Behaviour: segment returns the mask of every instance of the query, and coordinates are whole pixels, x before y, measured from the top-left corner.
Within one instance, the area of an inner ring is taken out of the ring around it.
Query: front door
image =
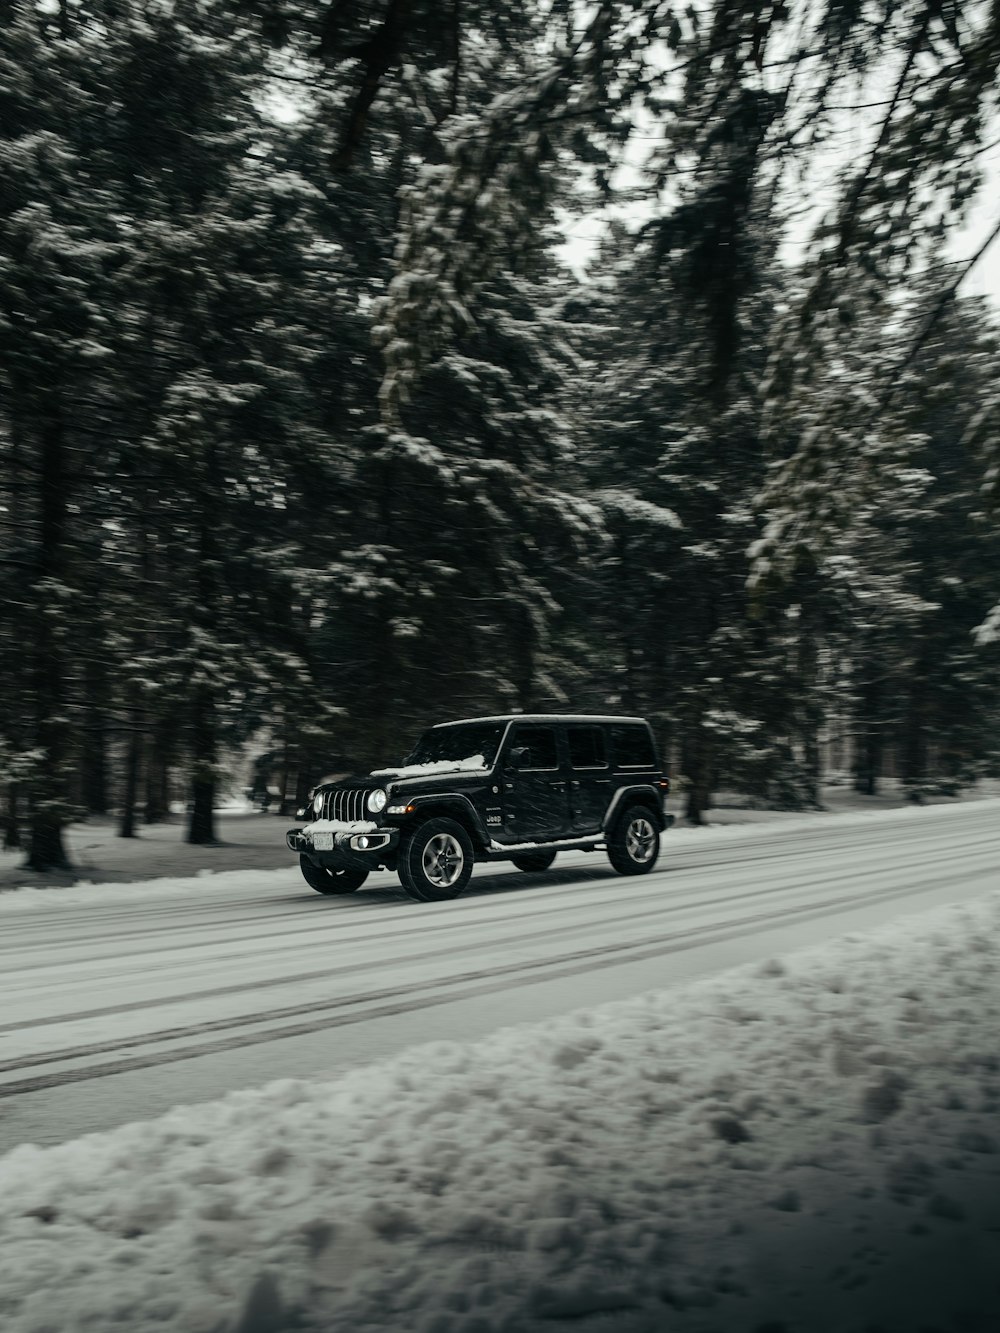
[[[551,840],[568,835],[570,821],[567,782],[561,764],[557,731],[552,726],[526,724],[513,726],[507,738],[501,771],[504,841],[510,843]]]

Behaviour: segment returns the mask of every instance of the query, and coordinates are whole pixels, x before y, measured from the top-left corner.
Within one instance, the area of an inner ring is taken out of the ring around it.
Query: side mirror
[[[515,770],[519,770],[527,766],[529,760],[530,754],[529,748],[525,746],[518,746],[511,749],[508,756],[509,766]]]

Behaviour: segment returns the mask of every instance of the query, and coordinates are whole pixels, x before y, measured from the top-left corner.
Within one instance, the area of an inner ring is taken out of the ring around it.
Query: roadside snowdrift
[[[995,1329],[1000,1323],[1000,1057],[1000,901],[1000,894],[715,978],[530,1027],[507,1029],[476,1045],[428,1045],[322,1086],[291,1081],[43,1151],[22,1146],[0,1162],[0,1325],[6,1333],[274,1333],[295,1329],[480,1333],[592,1328],[637,1333],[677,1330],[822,1333],[827,1330]]]

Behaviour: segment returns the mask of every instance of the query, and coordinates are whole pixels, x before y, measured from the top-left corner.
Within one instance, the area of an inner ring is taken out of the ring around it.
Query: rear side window
[[[571,726],[566,729],[571,766],[575,769],[602,768],[607,767],[607,754],[604,734],[602,728],[595,726]]]
[[[527,726],[515,729],[510,748],[525,747],[529,750],[529,757],[522,767],[530,770],[534,769],[545,770],[558,768],[558,755],[555,729],[546,727]]]
[[[615,766],[621,768],[654,769],[656,765],[656,759],[650,735],[645,727],[638,725],[616,725],[611,728],[612,744]]]

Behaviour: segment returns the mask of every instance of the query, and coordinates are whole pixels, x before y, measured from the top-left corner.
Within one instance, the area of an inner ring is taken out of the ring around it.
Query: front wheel
[[[625,811],[616,822],[607,841],[608,856],[613,869],[620,874],[634,875],[647,873],[654,867],[659,853],[660,836],[653,813],[645,806],[633,806]]]
[[[409,832],[400,846],[397,861],[398,874],[405,892],[413,899],[424,902],[441,901],[455,898],[464,890],[470,878],[474,864],[474,849],[468,833],[457,821],[443,817],[429,819]]]
[[[518,854],[511,857],[512,864],[518,869],[525,872],[538,872],[546,870],[552,865],[556,855],[556,851],[531,851]]]
[[[305,881],[316,891],[324,895],[336,895],[353,893],[364,883],[368,876],[368,871],[352,868],[329,869],[313,864],[304,856],[300,856],[300,868]]]

